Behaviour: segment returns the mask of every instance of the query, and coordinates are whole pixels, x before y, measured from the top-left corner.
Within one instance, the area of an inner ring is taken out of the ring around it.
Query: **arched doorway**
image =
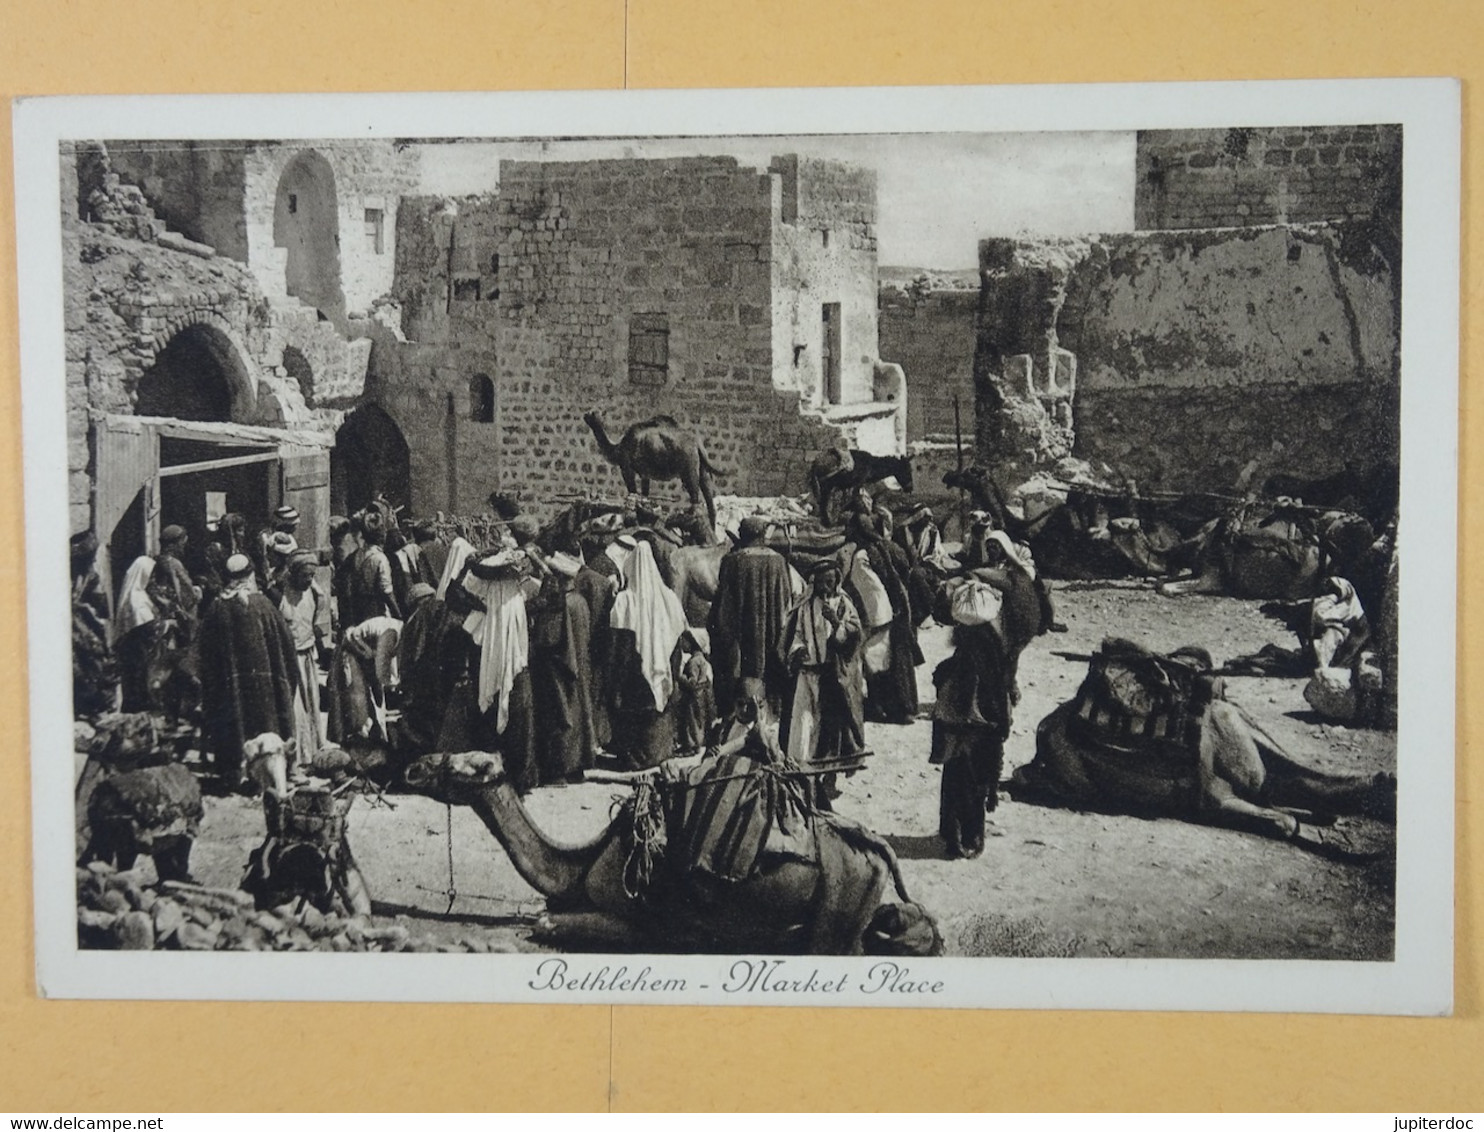
[[[273,242],[287,251],[285,274],[287,292],[319,310],[333,322],[343,322],[345,314],[339,244],[339,217],[334,172],[326,158],[315,150],[304,150],[288,163],[280,178],[275,202]]]
[[[301,351],[291,346],[286,346],[283,351],[282,365],[287,377],[296,381],[307,407],[315,408],[314,373],[309,361]]]
[[[252,388],[252,378],[232,341],[220,330],[208,324],[196,324],[179,331],[156,356],[153,365],[142,375],[136,392],[135,415],[204,421],[229,421],[244,413],[235,411],[244,392]]]
[[[389,415],[377,405],[363,405],[347,417],[336,434],[335,446],[331,452],[331,509],[339,515],[349,515],[367,506],[380,494],[395,506],[407,506],[410,498],[410,452],[401,431]]]

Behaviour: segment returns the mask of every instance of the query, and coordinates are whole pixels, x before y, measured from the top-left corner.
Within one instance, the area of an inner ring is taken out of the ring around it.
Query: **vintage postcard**
[[[1112,1008],[1442,1013],[1451,1009],[1460,92],[1444,79],[1096,87],[35,100],[16,108],[38,979],[45,996]]]

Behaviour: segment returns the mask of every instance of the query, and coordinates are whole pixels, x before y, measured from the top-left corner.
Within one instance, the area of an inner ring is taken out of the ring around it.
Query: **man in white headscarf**
[[[1331,577],[1326,580],[1323,592],[1312,601],[1310,632],[1316,668],[1348,667],[1370,638],[1370,631],[1366,615],[1354,586],[1343,577]]]
[[[657,765],[675,753],[678,647],[687,622],[678,596],[663,583],[648,542],[637,542],[623,565],[623,585],[615,598],[609,620],[610,634],[609,692],[611,699],[614,752],[636,770]]]

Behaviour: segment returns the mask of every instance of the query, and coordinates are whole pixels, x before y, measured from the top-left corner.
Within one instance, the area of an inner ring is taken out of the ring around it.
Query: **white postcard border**
[[[1452,1009],[1455,647],[1459,349],[1460,85],[1448,78],[1234,83],[1089,84],[1056,86],[441,94],[67,97],[19,100],[14,111],[25,491],[37,979],[43,997],[112,998],[848,1005],[1443,1014]],[[704,956],[227,954],[93,952],[77,950],[75,922],[65,404],[58,141],[91,138],[534,137],[1156,129],[1321,124],[1402,123],[1404,130],[1402,371],[1401,669],[1395,961],[1391,962],[952,958],[898,961],[895,989],[867,989],[892,977],[881,959],[795,957],[759,969],[763,960]],[[552,964],[566,964],[560,988]]]

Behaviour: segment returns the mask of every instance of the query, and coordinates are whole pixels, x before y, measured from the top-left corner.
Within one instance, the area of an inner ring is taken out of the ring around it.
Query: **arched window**
[[[470,382],[470,420],[477,423],[495,423],[495,391],[493,381],[486,375],[480,374],[474,376]]]

